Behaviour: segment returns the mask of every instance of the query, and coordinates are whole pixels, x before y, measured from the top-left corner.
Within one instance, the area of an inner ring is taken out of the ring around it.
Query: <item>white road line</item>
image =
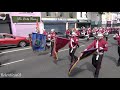
[[[26,59],[23,59],[19,60],[7,63],[0,65],[0,66],[4,66],[8,65],[19,62],[24,61]],[[64,51],[69,50],[69,47],[68,49],[64,49],[59,51],[59,52],[63,52]],[[79,46],[82,47],[86,45],[84,45]]]
[[[65,51],[70,49],[68,48],[69,49],[65,49],[58,51],[60,52]]]
[[[15,63],[20,62],[25,60],[23,58],[22,60],[18,60],[13,62],[7,63],[0,65],[0,66],[4,66]]]
[[[11,52],[20,51],[24,50],[31,49],[31,47],[27,48],[19,49],[15,50],[7,51],[0,53],[1,54],[10,53]]]

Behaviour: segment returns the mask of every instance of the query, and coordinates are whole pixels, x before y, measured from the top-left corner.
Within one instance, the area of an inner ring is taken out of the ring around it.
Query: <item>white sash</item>
[[[70,43],[72,48],[70,52],[71,54],[73,51],[73,50],[76,46],[73,47],[72,41],[73,43],[74,41],[71,37],[71,42]]]
[[[98,55],[99,51],[98,49],[97,50],[97,52],[98,56],[97,54],[96,59],[97,61],[99,57],[99,53]],[[98,47],[98,39],[96,43],[96,47],[97,49]]]

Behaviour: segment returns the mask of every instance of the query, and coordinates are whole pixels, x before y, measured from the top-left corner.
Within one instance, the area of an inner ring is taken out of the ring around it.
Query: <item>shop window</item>
[[[69,15],[70,18],[73,18],[73,12],[70,12]]]
[[[13,38],[13,36],[7,35],[3,35],[5,39],[6,38]]]
[[[51,16],[50,12],[46,12],[46,16]]]
[[[80,14],[80,17],[82,17],[82,11]]]
[[[63,17],[63,12],[60,12],[60,17]]]
[[[86,14],[86,18],[88,18],[87,15],[87,11]]]

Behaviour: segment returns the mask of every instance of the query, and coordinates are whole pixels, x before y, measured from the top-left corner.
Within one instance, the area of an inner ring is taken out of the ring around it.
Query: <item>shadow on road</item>
[[[41,52],[37,51],[33,51],[33,53],[39,56],[40,55],[45,55],[49,54],[50,51],[46,50],[48,51],[39,51]]]
[[[63,61],[64,59],[64,61],[69,59],[67,58],[69,57],[64,56],[66,57],[58,58],[58,62],[61,61]]]
[[[4,64],[10,61],[10,59],[5,57],[4,58],[5,54],[0,54],[0,60],[1,64]]]
[[[112,60],[116,65],[117,63],[117,62],[116,58],[112,57],[113,56],[104,55],[104,57],[109,58],[107,59]]]
[[[4,60],[0,63],[4,64],[9,62],[10,60],[11,59],[6,59]]]
[[[85,70],[87,69],[80,69],[79,67],[75,67],[69,76],[69,77],[73,77],[77,75],[79,73],[84,71]]]
[[[83,71],[88,70],[93,73],[94,76],[94,74],[95,68],[93,67],[91,63],[87,62],[81,65],[79,66],[81,67],[75,67],[71,73],[70,77],[72,77]],[[86,66],[86,69],[79,69],[83,66]]]

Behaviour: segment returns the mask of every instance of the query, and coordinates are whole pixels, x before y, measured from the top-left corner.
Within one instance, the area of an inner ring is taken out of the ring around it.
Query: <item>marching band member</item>
[[[106,39],[106,41],[108,41],[108,37],[109,33],[108,29],[109,31],[108,27],[106,30],[105,28],[104,35]]]
[[[56,35],[55,31],[53,30],[55,29],[51,29],[51,34],[50,32],[51,38],[51,55],[49,56],[52,56],[52,54],[54,46],[54,38]]]
[[[47,33],[45,29],[43,29],[43,34],[46,35],[47,38]]]
[[[117,66],[120,66],[120,30],[119,33],[115,34],[113,37],[116,41],[117,39],[118,45],[118,53],[119,57]]]
[[[70,37],[69,50],[69,54],[71,57],[71,64],[69,65],[73,65],[78,59],[78,57],[74,55],[76,51],[77,47],[79,47],[78,42],[78,38],[76,36],[78,35],[74,32],[73,31],[71,38]]]
[[[96,69],[94,75],[95,78],[99,78],[98,77],[101,66],[102,61],[104,53],[104,51],[107,51],[108,49],[108,44],[103,38],[103,36],[100,32],[97,36],[97,39],[92,42],[87,48],[88,49],[83,50],[85,51],[91,49],[92,47],[97,48],[97,50],[95,54],[93,54],[92,60],[92,64],[95,68]],[[82,57],[82,54],[81,55]]]
[[[88,28],[86,32],[87,33],[86,37],[87,35],[87,40],[89,40],[91,32],[91,28]]]
[[[70,29],[69,29],[67,30],[66,30],[65,34],[66,32],[66,37],[67,39],[70,35]]]
[[[48,31],[46,39],[46,45],[49,50],[51,43],[51,35]]]
[[[75,33],[77,34],[78,40],[80,36],[79,28],[76,28]]]

